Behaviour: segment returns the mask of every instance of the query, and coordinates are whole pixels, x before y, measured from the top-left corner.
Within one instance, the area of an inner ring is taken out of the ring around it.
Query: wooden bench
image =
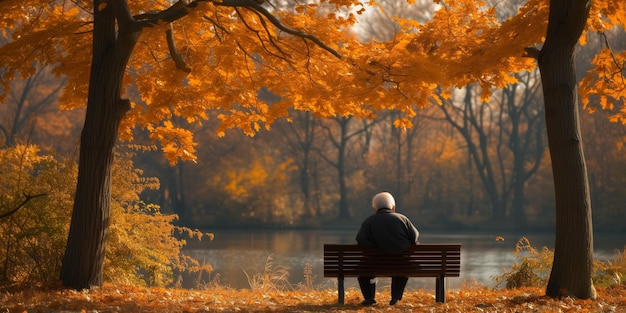
[[[445,277],[460,277],[460,244],[418,244],[398,254],[391,255],[367,246],[352,244],[324,244],[324,277],[338,277],[338,302],[344,305],[344,277],[368,276],[385,277],[397,276],[416,277],[436,277],[436,302],[445,302]]]

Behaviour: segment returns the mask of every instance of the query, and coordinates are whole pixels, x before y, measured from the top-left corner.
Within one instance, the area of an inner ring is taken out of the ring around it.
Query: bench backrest
[[[448,276],[455,277],[460,276],[460,244],[417,244],[399,254],[391,255],[382,251],[365,246],[353,244],[324,244],[324,277],[337,277],[341,275],[345,277],[353,277],[362,275],[381,276],[434,277]]]

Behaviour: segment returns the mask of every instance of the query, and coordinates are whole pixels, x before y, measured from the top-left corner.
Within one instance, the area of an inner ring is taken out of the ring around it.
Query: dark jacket
[[[357,234],[356,238],[357,244],[372,245],[384,251],[395,252],[404,250],[418,242],[419,232],[407,217],[402,214],[391,211],[393,210],[383,208],[379,210],[374,214],[370,216],[363,221],[360,229]]]

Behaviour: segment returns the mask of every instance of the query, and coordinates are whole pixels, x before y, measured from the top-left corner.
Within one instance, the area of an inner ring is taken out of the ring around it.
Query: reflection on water
[[[236,288],[250,288],[246,276],[263,272],[269,255],[274,265],[289,268],[289,281],[294,285],[304,282],[304,266],[309,263],[313,269],[315,288],[335,288],[337,279],[323,277],[323,244],[328,243],[355,243],[356,230],[265,231],[261,230],[219,230],[214,232],[215,240],[191,243],[183,250],[185,254],[212,265],[214,269],[211,279],[219,276],[219,284]],[[461,274],[460,278],[447,278],[446,283],[447,288],[457,289],[464,282],[477,282],[489,287],[496,286],[492,277],[502,274],[503,269],[509,269],[516,259],[512,253],[518,239],[523,236],[528,238],[533,247],[538,248],[545,246],[553,249],[554,233],[508,234],[494,233],[464,234],[420,233],[420,243],[462,243]],[[615,249],[623,249],[626,244],[626,234],[595,234],[595,251],[596,257],[604,258],[612,256]],[[434,278],[411,278],[406,290],[417,289],[434,290]],[[380,278],[379,285],[381,290],[388,290],[390,282],[389,278]],[[346,278],[346,287],[356,288],[357,283],[355,278]],[[495,241],[496,236],[503,236],[505,241]]]

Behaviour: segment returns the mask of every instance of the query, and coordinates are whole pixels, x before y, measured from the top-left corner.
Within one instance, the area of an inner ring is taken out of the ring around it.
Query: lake
[[[214,270],[209,279],[218,279],[219,284],[237,289],[250,288],[246,274],[251,276],[257,273],[263,273],[268,256],[275,265],[289,269],[289,281],[293,286],[304,282],[304,270],[307,265],[312,267],[314,279],[313,286],[317,288],[336,288],[336,278],[323,278],[323,244],[328,243],[355,243],[356,230],[218,230],[213,232],[216,237],[211,241],[191,242],[182,250],[185,254],[212,265]],[[457,289],[464,283],[476,283],[493,288],[496,284],[492,277],[501,275],[504,269],[510,270],[511,266],[518,258],[512,253],[519,238],[526,237],[534,248],[540,249],[544,246],[554,249],[554,233],[543,232],[523,234],[518,233],[493,232],[479,233],[460,233],[450,234],[421,232],[420,243],[462,243],[461,268],[461,276],[457,278],[446,278],[447,289]],[[616,249],[623,249],[626,244],[626,234],[594,234],[594,248],[596,258],[611,258]],[[407,286],[407,290],[416,289],[434,290],[434,278],[411,278]],[[387,289],[391,279],[379,278],[379,285],[381,290]],[[357,283],[355,278],[346,278],[346,288],[356,288]],[[189,279],[185,278],[182,286],[191,287]],[[495,239],[499,236],[503,237],[502,242]]]

